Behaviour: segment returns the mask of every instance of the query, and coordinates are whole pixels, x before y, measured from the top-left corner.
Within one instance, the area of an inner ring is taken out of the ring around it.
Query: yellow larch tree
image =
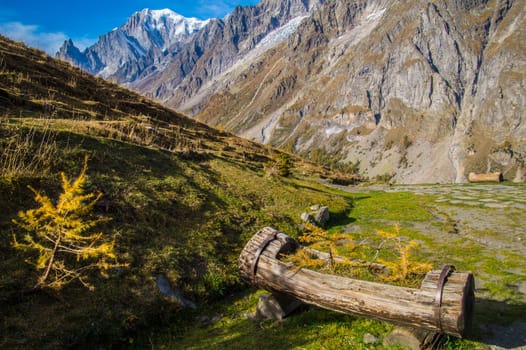
[[[86,181],[87,161],[86,156],[81,172],[75,180],[70,181],[65,174],[61,172],[62,184],[62,192],[55,204],[48,196],[42,194],[33,187],[29,187],[34,194],[35,201],[39,204],[38,208],[19,212],[18,218],[12,221],[26,231],[20,242],[13,234],[13,246],[17,249],[27,251],[36,251],[36,258],[27,260],[41,272],[33,289],[48,288],[57,289],[74,280],[78,280],[92,291],[93,287],[87,280],[88,272],[95,269],[100,271],[103,276],[107,276],[108,269],[124,265],[117,263],[114,248],[115,240],[108,240],[105,234],[101,232],[92,233],[95,226],[110,219],[104,218],[95,218],[92,214],[93,207],[103,194],[84,193],[84,186]]]

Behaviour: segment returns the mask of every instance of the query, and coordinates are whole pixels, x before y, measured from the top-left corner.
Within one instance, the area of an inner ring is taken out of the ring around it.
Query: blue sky
[[[53,55],[67,38],[72,38],[76,45],[82,49],[94,43],[100,35],[104,34],[121,25],[135,12],[145,8],[156,9],[169,8],[186,17],[196,17],[202,19],[217,17],[221,18],[232,11],[236,5],[254,5],[260,0],[219,0],[215,1],[197,0],[124,0],[119,1],[111,0],[54,0],[0,0],[0,33],[15,40],[24,42],[30,46],[37,47]]]

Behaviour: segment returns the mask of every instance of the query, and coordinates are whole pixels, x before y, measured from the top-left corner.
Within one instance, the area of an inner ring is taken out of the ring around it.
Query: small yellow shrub
[[[57,289],[74,280],[78,280],[86,287],[93,289],[92,285],[87,282],[87,272],[94,269],[100,270],[103,276],[107,276],[106,271],[111,268],[124,265],[116,263],[116,256],[114,250],[114,240],[107,240],[102,232],[90,233],[94,227],[107,219],[92,218],[91,214],[94,204],[100,199],[101,194],[85,194],[83,187],[86,180],[87,156],[80,174],[74,181],[70,181],[62,172],[62,191],[56,203],[30,186],[31,191],[35,194],[35,200],[40,206],[35,209],[19,212],[18,218],[12,221],[26,231],[20,243],[15,234],[12,239],[14,248],[25,251],[36,251],[37,255],[34,261],[29,260],[41,273],[34,289],[47,287]]]
[[[414,260],[410,252],[418,246],[414,240],[405,240],[400,235],[400,227],[396,224],[393,232],[380,230],[376,232],[383,240],[377,249],[373,249],[363,242],[354,243],[349,234],[331,234],[315,225],[306,222],[304,234],[297,239],[302,243],[307,244],[308,248],[299,249],[293,254],[289,256],[288,260],[301,268],[310,268],[318,270],[329,269],[332,273],[336,270],[354,278],[366,277],[385,282],[392,282],[400,285],[409,286],[414,285],[418,278],[433,268],[431,264]],[[379,258],[378,254],[389,255],[394,254],[395,258],[390,260]],[[370,256],[371,251],[376,251],[376,256],[364,261],[365,256]]]
[[[344,245],[347,251],[353,251],[356,247],[350,239],[350,236],[345,234],[330,234],[325,230],[311,223],[305,223],[304,225],[306,230],[304,234],[297,239],[302,243],[308,243],[310,248],[323,251],[328,251],[328,262],[330,270],[333,272],[337,264],[344,265],[350,264],[350,258],[341,256],[338,246],[338,241],[342,240],[346,242]],[[324,260],[305,249],[300,249],[289,259],[301,267],[312,268],[320,268],[324,266]]]
[[[411,284],[412,280],[417,276],[425,274],[432,269],[432,265],[428,263],[416,261],[411,259],[411,250],[416,248],[418,245],[415,240],[404,241],[400,235],[400,228],[397,223],[394,227],[394,232],[379,230],[378,229],[377,234],[385,239],[384,243],[391,243],[398,256],[394,261],[390,261],[382,259],[378,259],[378,262],[384,265],[388,268],[389,273],[381,279],[387,282],[394,282],[403,285]]]

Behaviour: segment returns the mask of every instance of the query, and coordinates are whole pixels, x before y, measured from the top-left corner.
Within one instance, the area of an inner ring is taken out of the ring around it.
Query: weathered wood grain
[[[462,337],[470,330],[474,297],[474,285],[472,273],[452,272],[444,285],[440,310],[440,322],[436,319],[435,306],[436,293],[440,271],[430,271],[423,282],[421,289],[413,289],[325,274],[306,269],[299,269],[291,263],[285,263],[279,260],[280,254],[293,251],[300,246],[294,239],[282,233],[277,233],[276,239],[270,242],[262,252],[258,260],[254,278],[251,273],[255,255],[259,247],[269,234],[276,233],[273,228],[264,228],[256,233],[246,245],[239,258],[239,266],[241,277],[248,281],[254,280],[255,284],[261,288],[274,292],[285,293],[306,303],[339,312],[359,315],[413,327],[421,328]]]

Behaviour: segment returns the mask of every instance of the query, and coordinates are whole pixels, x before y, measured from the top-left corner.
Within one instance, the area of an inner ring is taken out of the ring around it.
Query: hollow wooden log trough
[[[472,172],[468,174],[468,178],[469,182],[502,182],[503,180],[503,175],[501,172],[489,173],[474,173]]]
[[[304,303],[347,314],[357,315],[421,329],[463,337],[470,331],[472,318],[474,299],[474,278],[470,272],[454,272],[454,267],[447,265],[441,270],[428,272],[419,289],[415,289],[353,279],[335,275],[324,274],[280,261],[280,256],[291,253],[300,248],[299,243],[292,238],[274,229],[266,227],[260,230],[249,240],[239,257],[239,267],[241,278],[278,296],[286,295]]]

